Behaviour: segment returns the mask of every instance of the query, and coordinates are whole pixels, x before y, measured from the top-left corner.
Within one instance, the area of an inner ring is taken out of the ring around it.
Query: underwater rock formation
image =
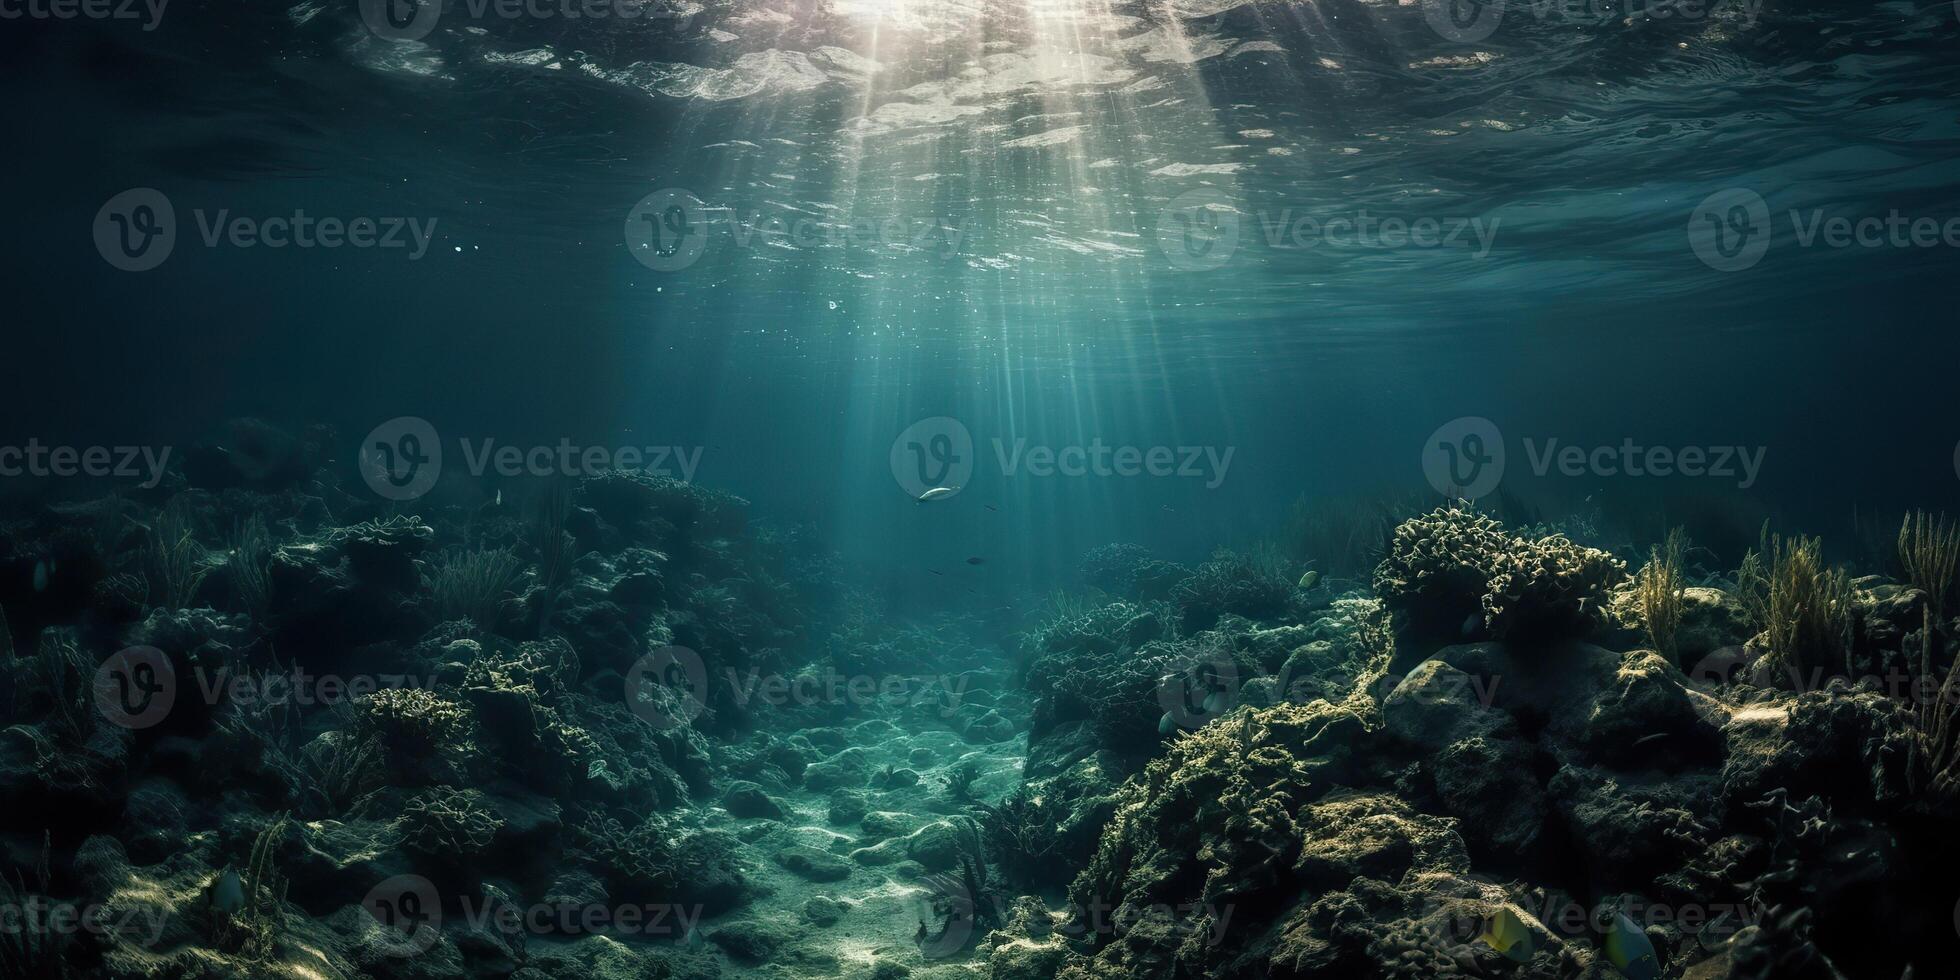
[[[678,977],[1166,978],[1447,976],[1780,978],[1892,976],[1940,962],[1951,942],[1955,727],[1938,700],[1951,669],[1950,585],[1851,576],[1788,547],[1726,575],[1626,579],[1625,561],[1571,527],[1516,532],[1464,506],[1423,513],[1396,527],[1368,588],[1341,592],[1273,551],[1219,552],[1190,567],[1115,545],[1084,562],[1089,595],[1058,597],[1019,637],[985,636],[976,620],[891,618],[798,534],[771,529],[738,498],[642,474],[604,474],[556,490],[531,513],[497,504],[388,515],[342,491],[331,471],[261,467],[249,479],[216,465],[152,498],[77,505],[0,526],[0,559],[42,581],[0,578],[6,727],[0,729],[0,905],[93,908],[120,927],[0,938],[0,976],[207,977],[553,978]],[[1776,648],[1788,636],[1811,645],[1800,662]]]

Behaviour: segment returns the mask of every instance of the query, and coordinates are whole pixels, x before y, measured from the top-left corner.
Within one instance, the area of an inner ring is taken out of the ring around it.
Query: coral
[[[1624,577],[1624,564],[1605,552],[1578,545],[1559,534],[1533,539],[1509,535],[1497,521],[1467,508],[1451,506],[1411,519],[1396,528],[1389,552],[1374,572],[1374,590],[1396,616],[1398,629],[1406,636],[1419,639],[1452,638],[1478,622],[1494,636],[1582,634],[1603,617],[1607,591]]]
[[[1259,619],[1275,616],[1285,611],[1293,592],[1294,580],[1286,574],[1282,559],[1269,548],[1259,548],[1250,553],[1239,553],[1221,549],[1171,589],[1171,599],[1179,607],[1186,629],[1202,629],[1210,626],[1222,615],[1230,614]]]
[[[1463,507],[1447,507],[1407,520],[1395,528],[1388,552],[1373,573],[1373,591],[1409,628],[1452,635],[1467,618],[1480,613],[1493,563],[1514,541],[1496,520]]]
[[[1497,637],[1582,635],[1603,618],[1607,592],[1625,578],[1625,564],[1600,550],[1577,545],[1560,534],[1529,541],[1519,539],[1493,557],[1482,603],[1487,630]]]
[[[1087,585],[1111,595],[1135,601],[1150,602],[1169,598],[1176,585],[1191,573],[1184,566],[1157,559],[1146,549],[1134,544],[1113,544],[1099,547],[1088,552],[1080,562],[1080,574]]]
[[[477,729],[469,707],[420,688],[386,688],[354,701],[351,737],[377,745],[385,762],[380,766],[390,784],[402,786],[432,785],[467,780],[483,759],[478,743]],[[356,781],[369,771],[357,756],[345,760],[344,777]]]
[[[408,801],[394,825],[404,844],[429,855],[447,858],[468,859],[485,851],[505,825],[505,821],[491,812],[485,802],[484,794],[474,789],[458,789],[443,785],[423,790]]]

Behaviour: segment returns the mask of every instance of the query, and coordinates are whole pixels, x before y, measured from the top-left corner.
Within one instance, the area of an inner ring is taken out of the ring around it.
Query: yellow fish
[[[1501,906],[1485,921],[1483,929],[1478,939],[1501,954],[1516,962],[1528,962],[1535,950],[1532,934],[1519,917],[1507,906]]]
[[[1309,570],[1304,572],[1298,581],[1298,589],[1303,591],[1310,590],[1315,587],[1318,582],[1320,575],[1317,570]]]

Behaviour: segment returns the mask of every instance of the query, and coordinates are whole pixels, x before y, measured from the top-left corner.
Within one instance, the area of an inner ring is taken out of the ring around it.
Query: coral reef
[[[149,497],[66,503],[0,522],[0,867],[0,907],[93,910],[116,928],[0,931],[0,976],[144,978],[771,978],[1612,977],[1770,978],[1935,975],[1949,954],[1960,748],[1951,608],[1956,531],[1941,516],[1908,517],[1896,540],[1901,580],[1827,564],[1817,539],[1768,535],[1732,570],[1693,567],[1684,534],[1653,541],[1637,574],[1573,522],[1518,530],[1462,505],[1387,523],[1395,507],[1296,512],[1289,551],[1263,546],[1178,565],[1132,545],[1098,548],[1082,561],[1081,582],[1011,627],[964,611],[901,618],[798,532],[754,518],[742,499],[644,473],[606,473],[552,485],[535,501],[390,511],[343,489],[312,434],[285,438],[258,422],[233,433],[252,454],[205,454]],[[1318,563],[1350,571],[1366,551],[1373,578],[1318,576]]]

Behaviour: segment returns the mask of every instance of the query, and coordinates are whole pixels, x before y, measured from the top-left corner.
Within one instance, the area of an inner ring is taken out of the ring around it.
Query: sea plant
[[[270,959],[276,951],[285,923],[284,904],[289,883],[276,869],[274,855],[291,824],[289,814],[281,813],[254,840],[245,871],[241,879],[242,897],[236,910],[224,916],[216,923],[220,941],[237,949],[243,958],[258,961]]]
[[[958,763],[947,770],[944,777],[946,793],[949,799],[958,802],[965,802],[972,799],[972,787],[981,774],[979,767],[973,760],[969,759]]]
[[[1664,541],[1651,550],[1648,564],[1639,572],[1636,587],[1643,624],[1656,651],[1672,662],[1678,656],[1678,633],[1682,620],[1686,582],[1685,561],[1688,544],[1685,529],[1677,527],[1669,531]]]
[[[73,958],[68,954],[69,936],[61,930],[38,928],[20,928],[17,923],[13,928],[0,929],[0,980],[59,980],[80,975],[71,964]],[[17,872],[11,876],[0,874],[0,908],[19,910],[33,908],[38,895],[47,895],[50,885],[50,868],[51,836],[44,831],[44,844],[34,870],[34,890]]]
[[[231,583],[241,605],[255,625],[264,626],[268,617],[272,598],[271,560],[272,556],[271,540],[264,518],[256,512],[236,526],[230,542],[228,561]]]
[[[1954,586],[1956,567],[1960,567],[1960,526],[1943,514],[1935,516],[1922,511],[1907,513],[1900,528],[1897,541],[1898,558],[1908,581],[1925,595],[1935,624],[1944,624],[1944,612]]]
[[[432,576],[432,589],[438,610],[444,619],[467,619],[482,629],[491,630],[499,623],[501,604],[515,589],[524,572],[524,564],[509,549],[489,549],[478,551],[451,551],[437,561]]]
[[[1804,675],[1844,667],[1848,672],[1852,627],[1852,593],[1849,576],[1843,569],[1831,569],[1823,559],[1821,539],[1772,535],[1765,523],[1758,549],[1746,554],[1738,574],[1738,588],[1745,610],[1764,632],[1772,665]]]
[[[196,541],[182,507],[173,500],[159,515],[155,523],[147,529],[144,556],[144,566],[151,604],[161,608],[188,608],[209,570],[203,561],[203,549]]]

